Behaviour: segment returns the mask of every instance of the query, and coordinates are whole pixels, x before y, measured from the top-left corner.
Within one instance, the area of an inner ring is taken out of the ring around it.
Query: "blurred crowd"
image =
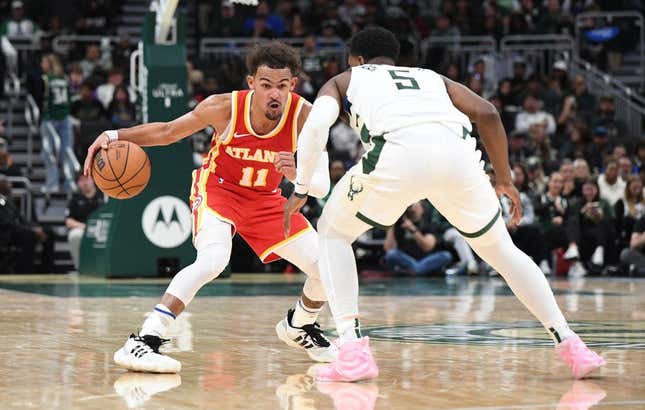
[[[196,37],[302,38],[302,70],[296,91],[312,101],[322,84],[347,66],[337,56],[319,52],[319,41],[343,41],[368,24],[378,24],[393,30],[402,42],[401,64],[427,67],[464,84],[496,105],[509,137],[509,152],[516,185],[522,194],[525,215],[519,227],[510,227],[514,241],[534,259],[546,273],[570,274],[627,272],[639,274],[645,271],[645,203],[642,196],[645,177],[645,143],[641,135],[630,135],[626,125],[616,117],[616,102],[610,95],[592,95],[583,76],[571,76],[566,59],[550,62],[551,66],[538,68],[519,54],[500,62],[488,55],[475,56],[465,63],[451,46],[450,39],[475,35],[489,35],[497,39],[510,34],[574,34],[573,20],[579,12],[595,10],[643,10],[642,3],[634,0],[419,0],[304,0],[260,1],[256,8],[227,1],[199,0],[194,3]],[[124,0],[0,1],[0,15],[8,16],[0,25],[0,34],[40,36],[42,50],[23,67],[28,89],[42,110],[41,138],[49,139],[52,127],[60,135],[62,148],[70,147],[82,163],[87,145],[104,129],[127,127],[138,123],[137,94],[128,86],[129,58],[135,44],[115,23]],[[357,254],[364,255],[367,267],[386,263],[397,272],[420,274],[446,271],[450,273],[486,271],[463,241],[427,202],[413,205],[391,230],[359,240]],[[190,108],[209,95],[246,87],[243,58],[193,60],[187,62]],[[331,129],[329,144],[332,186],[364,152],[353,130],[340,121]],[[622,52],[634,46],[634,32],[627,27],[610,39],[583,43],[582,55],[602,68],[620,65]],[[120,41],[76,44],[63,56],[52,52],[50,39],[65,33],[117,35]],[[67,191],[70,183],[59,172],[60,164],[46,162],[48,179],[45,192]],[[304,211],[314,223],[325,202],[311,199]],[[12,162],[9,149],[0,150],[0,174],[7,174]],[[204,132],[193,137],[196,151],[208,150],[210,134]],[[87,201],[96,193],[83,181]],[[439,38],[448,39],[440,47],[430,41]],[[594,30],[594,23],[589,21],[584,30]],[[78,229],[77,218],[68,227]],[[509,206],[502,202],[505,217]]]

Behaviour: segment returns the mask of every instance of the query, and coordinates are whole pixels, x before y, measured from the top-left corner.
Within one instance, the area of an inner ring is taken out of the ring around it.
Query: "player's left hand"
[[[522,206],[519,192],[512,182],[503,182],[497,181],[495,185],[495,190],[498,197],[505,195],[510,199],[511,203],[510,209],[511,223],[516,226],[519,225],[520,221],[522,217]]]
[[[286,152],[282,151],[277,153],[274,160],[274,165],[277,171],[282,173],[288,180],[293,182],[296,178],[296,166],[294,154],[290,152]]]
[[[291,221],[291,216],[300,210],[305,204],[307,200],[307,196],[300,198],[292,193],[285,205],[283,215],[283,225],[285,238],[290,235]]]

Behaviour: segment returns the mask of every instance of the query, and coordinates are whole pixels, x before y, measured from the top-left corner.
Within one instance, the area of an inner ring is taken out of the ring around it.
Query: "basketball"
[[[112,198],[121,199],[126,199],[131,198],[139,194],[146,186],[150,178],[151,170],[150,162],[147,155],[143,149],[136,144],[126,141],[117,141],[108,145],[108,149],[101,149],[95,156],[92,168],[92,175],[96,184],[100,190]]]

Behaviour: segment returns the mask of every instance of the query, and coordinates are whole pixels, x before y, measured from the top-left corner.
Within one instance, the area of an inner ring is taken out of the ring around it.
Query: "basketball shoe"
[[[169,341],[153,335],[136,336],[132,333],[123,347],[114,353],[114,359],[115,363],[124,368],[136,371],[158,373],[178,373],[181,369],[181,362],[162,354],[158,351],[161,345]]]
[[[129,408],[139,408],[154,395],[163,392],[173,389],[181,385],[181,377],[177,374],[154,374],[156,375],[137,373],[126,373],[119,378],[114,384],[114,389],[125,401]]]
[[[604,359],[596,353],[589,349],[583,341],[576,334],[559,343],[557,347],[557,351],[560,356],[568,365],[571,369],[575,379],[582,379],[598,368],[605,365],[606,363]]]
[[[287,344],[287,345],[305,350],[311,359],[318,362],[331,362],[335,360],[338,354],[338,348],[326,338],[317,322],[300,327],[292,326],[292,322],[294,313],[294,309],[289,309],[287,316],[276,325],[276,332],[279,338]]]
[[[369,339],[367,336],[359,339],[346,341],[340,346],[338,357],[335,361],[318,369],[316,376],[316,381],[341,382],[350,382],[370,379],[378,377],[379,371],[372,354],[369,344]]]

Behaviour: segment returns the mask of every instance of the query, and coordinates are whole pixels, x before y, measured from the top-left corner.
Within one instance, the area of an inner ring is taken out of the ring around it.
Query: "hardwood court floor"
[[[125,408],[169,409],[509,409],[590,409],[645,409],[645,280],[597,279],[552,282],[559,303],[575,329],[607,359],[608,365],[591,380],[573,382],[566,367],[557,359],[544,332],[499,279],[381,279],[362,282],[361,297],[364,331],[370,335],[381,373],[376,381],[353,384],[317,384],[306,374],[312,364],[302,352],[287,347],[275,337],[274,326],[296,299],[302,276],[235,275],[206,286],[174,328],[170,354],[183,362],[180,375],[152,375],[126,372],[112,364],[112,354],[140,324],[166,286],[167,280],[108,280],[67,276],[0,276],[0,315],[2,322],[0,364],[0,408],[120,409]],[[320,319],[323,327],[331,327],[327,313]]]

